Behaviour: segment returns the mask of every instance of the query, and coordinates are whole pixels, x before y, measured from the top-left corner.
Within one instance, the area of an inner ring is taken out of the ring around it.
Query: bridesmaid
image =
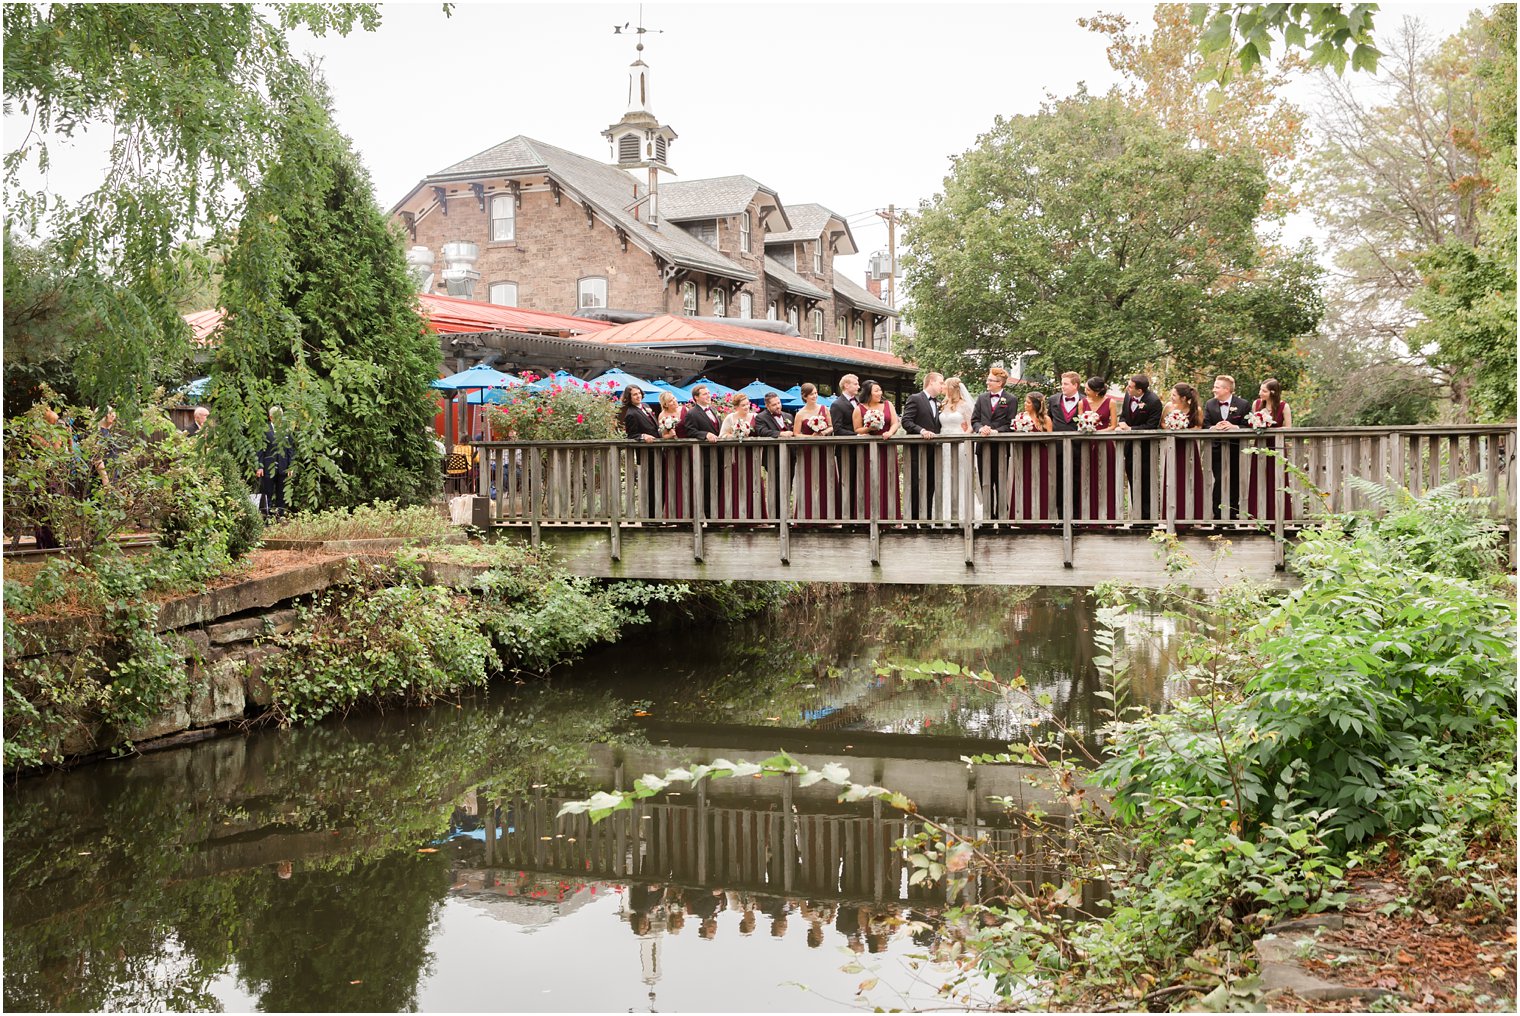
[[[668,520],[682,520],[692,517],[692,509],[689,500],[687,479],[690,471],[690,460],[686,448],[673,445],[664,449],[660,455],[663,495],[663,517]],[[682,417],[680,406],[675,396],[668,391],[660,395],[660,410],[655,420],[661,442],[673,442],[679,438],[679,429]]]
[[[865,465],[863,488],[867,493],[862,522],[872,518],[899,521],[902,517],[899,483],[899,456],[896,446],[884,444],[875,448],[865,449],[859,460]],[[861,386],[853,419],[853,429],[858,436],[878,437],[884,440],[893,437],[898,430],[899,422],[891,404],[885,400],[882,387],[874,381],[864,381]]]
[[[1084,480],[1087,491],[1087,518],[1097,521],[1114,521],[1118,519],[1117,492],[1119,483],[1117,450],[1113,441],[1088,440],[1087,467]],[[1081,407],[1082,412],[1092,411],[1098,418],[1097,429],[1099,433],[1114,431],[1117,421],[1117,415],[1114,401],[1107,393],[1107,382],[1102,378],[1093,375],[1085,383],[1084,401]]]
[[[1265,455],[1253,455],[1246,510],[1252,517],[1275,522],[1280,495],[1278,477],[1280,468],[1276,459]],[[1282,386],[1275,378],[1262,382],[1257,400],[1253,403],[1252,410],[1266,418],[1268,430],[1281,430],[1292,426],[1291,408],[1282,398]],[[1293,517],[1292,496],[1283,499],[1284,505],[1283,520],[1290,521]],[[1281,441],[1275,440],[1269,445],[1281,453]],[[1258,477],[1263,479],[1258,485]]]
[[[830,448],[821,447],[804,440],[793,444],[793,451],[796,461],[793,485],[795,500],[794,519],[810,521],[832,521],[837,509],[836,457]],[[816,385],[805,383],[799,387],[805,406],[794,416],[793,427],[796,439],[813,439],[834,436],[831,413],[819,403]]]
[[[736,441],[739,446],[724,450],[725,467],[720,474],[720,510],[728,520],[766,519],[766,491],[762,478],[760,456],[764,447],[754,444],[744,445],[743,440],[754,435],[754,408],[746,396],[736,393],[730,397],[733,409],[724,420],[718,436],[720,441]]]
[[[1202,460],[1202,442],[1191,439],[1178,439],[1172,465],[1171,496],[1174,500],[1176,520],[1180,523],[1202,523],[1206,521],[1205,510],[1204,479]],[[1184,382],[1176,385],[1171,389],[1169,412],[1179,412],[1187,417],[1187,430],[1202,430],[1203,415],[1196,389],[1191,384]]]
[[[1015,453],[1021,460],[1018,472],[1022,494],[1017,490],[1011,491],[1008,503],[1022,505],[1021,521],[1040,522],[1050,520],[1049,489],[1051,447],[1043,442],[1037,447],[1031,442],[1020,442]],[[1021,415],[1030,421],[1033,433],[1049,433],[1053,431],[1053,422],[1049,414],[1048,403],[1045,394],[1035,391],[1026,395]]]

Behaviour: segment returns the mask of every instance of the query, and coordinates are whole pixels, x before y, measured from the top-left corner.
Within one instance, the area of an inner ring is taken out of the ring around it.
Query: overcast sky
[[[1076,18],[1101,11],[1118,11],[1148,28],[1151,5],[1123,4],[646,3],[647,48],[654,112],[678,133],[669,162],[681,180],[743,172],[777,191],[784,203],[820,202],[848,218],[862,255],[840,265],[859,281],[867,254],[886,245],[886,225],[872,213],[891,204],[910,209],[940,189],[951,156],[971,147],[997,116],[1036,112],[1045,95],[1067,95],[1083,83],[1101,93],[1119,80],[1106,63],[1104,38],[1079,27]],[[613,34],[613,26],[638,21],[638,4],[458,3],[449,17],[439,4],[385,4],[379,31],[318,40],[301,33],[295,45],[321,57],[341,128],[352,138],[375,181],[378,198],[387,209],[429,174],[519,133],[593,157],[611,157],[600,132],[623,114],[635,37]],[[1387,33],[1405,13],[1421,16],[1440,37],[1460,28],[1474,4],[1383,4],[1378,24]],[[52,183],[66,194],[86,186],[100,155],[54,149]],[[7,118],[7,151],[19,139]],[[1295,90],[1312,99],[1312,83]]]

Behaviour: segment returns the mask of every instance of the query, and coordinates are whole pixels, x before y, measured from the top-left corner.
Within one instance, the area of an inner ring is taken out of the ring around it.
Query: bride
[[[939,446],[939,477],[936,486],[938,503],[935,513],[938,518],[961,519],[960,503],[962,442],[952,442]],[[959,377],[950,377],[944,381],[944,393],[939,414],[940,434],[946,436],[970,435],[972,431],[970,420],[973,404],[968,390]],[[973,470],[972,483],[973,519],[982,518],[982,509],[975,475]]]

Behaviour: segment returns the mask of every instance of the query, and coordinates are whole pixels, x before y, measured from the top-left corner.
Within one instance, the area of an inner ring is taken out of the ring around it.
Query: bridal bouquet
[[[885,414],[882,409],[865,409],[862,414],[862,422],[869,433],[878,434],[882,432],[886,423]]]
[[[828,418],[824,414],[820,413],[807,418],[807,426],[810,431],[815,434],[819,434],[828,429],[830,425]]]
[[[1101,416],[1097,411],[1089,409],[1080,413],[1077,418],[1077,432],[1083,434],[1095,434],[1101,422]]]
[[[753,423],[749,420],[738,420],[736,419],[734,423],[734,434],[741,439],[748,437],[752,433]]]
[[[1189,429],[1190,421],[1188,415],[1180,410],[1173,409],[1167,412],[1163,420],[1163,429],[1170,431],[1177,431]]]
[[[657,421],[659,431],[661,435],[668,436],[674,434],[679,423],[678,418],[670,416],[662,416]]]
[[[1250,411],[1247,417],[1247,425],[1256,430],[1262,430],[1270,428],[1273,425],[1274,421],[1270,413],[1263,409],[1259,409]]]
[[[1021,413],[1016,416],[1012,422],[1014,432],[1021,433],[1033,433],[1036,429],[1036,425],[1032,416],[1027,413]]]

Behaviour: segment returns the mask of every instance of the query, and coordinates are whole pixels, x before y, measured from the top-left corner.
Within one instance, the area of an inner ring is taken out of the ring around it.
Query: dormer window
[[[813,270],[815,275],[822,275],[824,270],[824,262],[822,241],[814,242],[813,263]]]
[[[739,229],[740,247],[741,251],[748,253],[751,249],[751,213],[747,210],[739,216]]]

